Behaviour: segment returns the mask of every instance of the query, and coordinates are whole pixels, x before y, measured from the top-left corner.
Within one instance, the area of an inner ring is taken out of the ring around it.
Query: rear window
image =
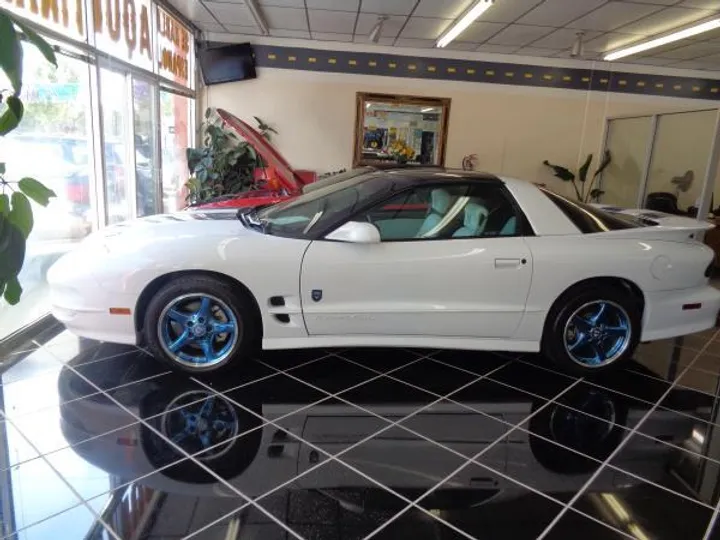
[[[584,203],[577,202],[542,188],[541,190],[578,228],[583,233],[598,233],[624,229],[636,228],[648,226],[654,224],[647,220],[639,219],[629,216],[618,214],[608,212]]]

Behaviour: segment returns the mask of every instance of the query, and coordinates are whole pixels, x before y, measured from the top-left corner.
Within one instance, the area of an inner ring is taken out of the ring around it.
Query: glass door
[[[628,208],[633,208],[637,207],[639,195],[642,189],[643,179],[654,129],[652,116],[643,117],[610,119],[608,123],[606,148],[611,152],[612,161],[602,174],[602,189],[604,193],[600,199],[602,203],[615,205]]]
[[[650,164],[644,206],[656,210],[693,216],[697,214],[711,152],[718,110],[708,110],[658,115],[657,128]]]

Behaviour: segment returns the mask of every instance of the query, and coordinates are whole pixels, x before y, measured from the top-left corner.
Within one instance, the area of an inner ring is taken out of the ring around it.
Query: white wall
[[[547,89],[446,81],[434,81],[361,75],[320,73],[265,68],[258,71],[258,79],[214,86],[204,90],[204,106],[224,108],[244,119],[252,121],[252,116],[259,116],[279,131],[275,144],[294,167],[316,170],[320,173],[350,167],[352,162],[355,113],[356,92],[371,92],[452,98],[446,161],[447,167],[460,167],[463,155],[478,154],[478,169],[544,183],[569,194],[571,190],[542,165],[543,159],[575,169],[588,153],[598,154],[602,145],[605,117],[611,116],[694,109],[718,105],[698,100]]]

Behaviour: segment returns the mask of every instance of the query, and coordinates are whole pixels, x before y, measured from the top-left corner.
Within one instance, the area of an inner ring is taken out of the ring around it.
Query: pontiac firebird
[[[263,209],[189,211],[148,217],[96,231],[49,270],[53,314],[77,335],[112,342],[147,345],[156,357],[183,371],[200,373],[240,366],[257,345],[265,349],[370,346],[420,347],[539,352],[569,371],[586,373],[613,367],[632,356],[636,344],[701,331],[714,326],[720,305],[720,293],[708,283],[714,252],[691,235],[712,226],[693,219],[642,210],[628,210],[578,203],[525,181],[459,171],[407,169],[362,172]]]

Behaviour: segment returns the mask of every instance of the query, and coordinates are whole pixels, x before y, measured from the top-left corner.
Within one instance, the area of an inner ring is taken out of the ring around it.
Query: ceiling
[[[720,16],[720,0],[496,0],[494,5],[446,49],[542,57],[568,58],[578,31],[585,31],[585,59],[598,59],[603,53],[685,25]],[[388,16],[378,44],[392,47],[433,48],[436,40],[475,0],[257,0],[270,29],[270,37],[361,43],[369,44],[368,35],[381,14]],[[244,0],[166,0],[203,31],[251,36],[261,34]],[[645,55],[626,57],[622,62],[687,69],[720,71],[720,29],[647,52]]]

